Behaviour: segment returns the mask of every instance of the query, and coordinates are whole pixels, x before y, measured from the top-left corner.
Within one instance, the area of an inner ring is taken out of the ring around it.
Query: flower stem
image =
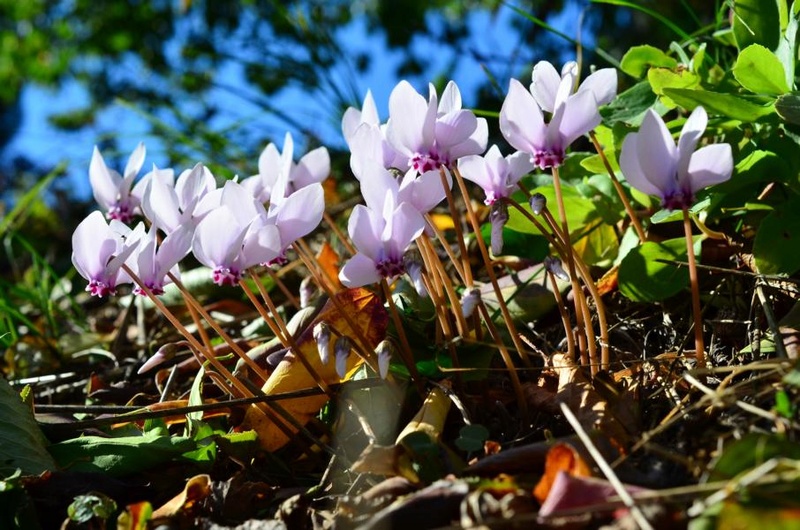
[[[403,360],[409,371],[412,380],[416,385],[420,395],[425,395],[424,388],[415,364],[413,352],[405,332],[399,312],[394,302],[390,288],[385,278],[382,278],[380,282],[392,318],[400,341],[400,349]]]
[[[698,369],[704,369],[706,364],[705,360],[702,317],[701,311],[699,287],[695,253],[694,252],[692,232],[692,225],[688,208],[684,207],[683,212],[684,228],[687,246],[687,253],[692,294],[692,304],[694,320],[695,342],[695,351]]]

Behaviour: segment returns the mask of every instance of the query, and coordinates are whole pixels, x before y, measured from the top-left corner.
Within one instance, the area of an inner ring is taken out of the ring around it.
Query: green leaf
[[[683,214],[681,210],[673,210],[673,211],[662,209],[651,216],[650,221],[653,224],[661,224],[663,223],[679,221],[683,219]],[[697,214],[705,210],[712,203],[709,197],[697,202],[689,210],[692,214]]]
[[[569,228],[572,236],[583,231],[586,226],[600,218],[593,201],[581,196],[574,187],[562,184],[562,195],[564,200]],[[509,220],[506,226],[510,229],[529,234],[542,234],[535,226],[512,206],[509,210]],[[533,189],[531,193],[540,193],[546,197],[548,207],[558,221],[558,208],[552,184]],[[530,207],[525,200],[520,197],[523,208],[530,212]],[[544,224],[543,218],[537,218]]]
[[[736,42],[740,51],[753,44],[760,44],[771,50],[775,50],[778,46],[781,32],[780,10],[778,0],[735,0],[733,15],[733,29]]]
[[[490,433],[488,429],[482,425],[478,424],[471,424],[463,426],[459,433],[459,437],[455,441],[456,446],[463,451],[468,452],[475,452],[483,449],[485,441],[488,440]]]
[[[182,454],[195,448],[195,442],[187,437],[165,435],[155,431],[150,431],[141,436],[131,436],[116,438],[107,438],[96,436],[86,436],[65,441],[50,446],[49,451],[60,467],[76,471],[105,473],[111,476],[119,477],[152,468],[178,457]]]
[[[603,123],[609,127],[613,127],[616,123],[623,123],[635,126],[639,126],[646,110],[654,106],[657,101],[657,96],[653,91],[648,81],[644,80],[618,95],[611,103],[601,108],[600,112],[603,118]]]
[[[502,255],[511,256],[516,256],[535,261],[541,261],[548,255],[549,247],[549,243],[544,237],[505,228],[502,230],[503,237],[503,248]],[[491,243],[491,224],[487,222],[481,226],[481,235],[488,248]]]
[[[621,61],[620,67],[622,71],[638,79],[642,78],[648,69],[652,67],[662,67],[670,69],[676,68],[678,64],[676,60],[659,49],[649,45],[633,46],[626,52]]]
[[[775,434],[749,433],[725,447],[722,453],[712,465],[709,481],[726,480],[732,479],[738,475],[754,468],[773,457],[779,457],[799,460],[800,456],[800,444],[788,440]]]
[[[793,3],[793,9],[790,15],[787,9],[787,22],[783,30],[778,47],[775,51],[775,54],[783,66],[785,74],[786,83],[790,88],[794,88],[794,78],[796,63],[796,51],[798,26],[800,28],[800,15],[795,9],[800,6],[800,2]]]
[[[773,212],[769,214],[762,220],[755,237],[753,247],[753,253],[759,273],[764,274],[792,274],[800,269],[800,253],[798,249],[800,245],[800,200],[794,199],[778,206]]]
[[[752,44],[740,52],[732,72],[737,81],[745,88],[753,93],[779,96],[789,91],[786,81],[784,68],[777,56],[766,48],[758,44]]]
[[[800,125],[800,93],[795,92],[783,95],[778,98],[775,104],[775,108],[778,115],[785,121],[793,124]]]
[[[46,440],[35,421],[31,408],[24,404],[17,393],[4,378],[0,377],[0,477],[5,478],[10,476],[19,468],[25,475],[36,475],[48,470],[56,469],[55,463],[46,450]]]
[[[678,88],[665,88],[664,93],[671,98],[674,102],[690,111],[701,105],[711,114],[717,114],[743,121],[754,121],[774,113],[775,109],[774,103],[770,102],[765,103],[761,98],[754,100],[730,94],[698,90]]]
[[[647,77],[653,91],[662,98],[662,102],[671,108],[677,105],[666,92],[667,89],[692,89],[700,86],[700,79],[698,75],[688,70],[673,70],[665,68],[651,68],[648,72]]]
[[[630,250],[620,264],[618,272],[619,291],[633,301],[651,302],[663,300],[677,294],[687,287],[689,283],[689,277],[688,268],[669,263],[665,263],[660,260],[687,262],[686,240],[681,238],[659,242],[647,242]],[[699,256],[699,244],[703,238],[697,236],[694,241],[695,251]]]

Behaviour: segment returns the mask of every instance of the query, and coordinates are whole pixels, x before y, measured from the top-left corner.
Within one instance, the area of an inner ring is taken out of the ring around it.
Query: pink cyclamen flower
[[[503,158],[498,147],[494,144],[484,156],[472,155],[459,160],[458,167],[464,179],[470,180],[481,187],[485,194],[485,205],[491,205],[499,199],[509,197],[517,188],[517,184],[524,175],[532,171],[534,167],[530,156],[526,153],[520,151]]]
[[[247,269],[257,264],[271,261],[278,256],[281,248],[280,234],[277,227],[267,221],[267,214],[262,204],[239,184],[233,181],[228,181],[222,190],[219,206],[206,215],[198,224],[195,230],[192,245],[193,252],[198,261],[211,268],[214,282],[220,285],[235,285],[243,276]]]
[[[343,284],[349,287],[357,287],[377,282],[384,278],[390,279],[405,272],[404,254],[410,245],[424,230],[425,222],[421,214],[410,203],[402,203],[396,206],[394,196],[388,194],[381,212],[363,205],[357,205],[352,212],[348,224],[348,230],[351,238],[358,251],[341,269],[339,276]]]
[[[273,189],[281,178],[286,178],[286,183],[283,189],[284,197],[309,185],[323,182],[330,175],[330,158],[326,147],[320,147],[306,153],[296,164],[293,159],[294,151],[293,137],[287,132],[284,139],[283,152],[279,152],[276,146],[272,143],[268,144],[261,154],[258,162],[259,174],[243,180],[242,185],[254,195],[260,202],[265,203],[271,200],[273,195]]]
[[[430,211],[447,196],[438,169],[425,172],[420,175],[413,169],[408,170],[400,179],[374,159],[358,157],[359,161],[352,165],[355,175],[361,183],[361,192],[368,207],[380,212],[383,208],[387,195],[391,195],[395,204],[407,202],[423,215]],[[446,178],[449,186],[452,186],[452,181],[449,173],[445,167]]]
[[[154,224],[141,239],[136,252],[131,255],[128,260],[130,268],[147,288],[155,295],[163,294],[165,285],[173,281],[166,274],[171,271],[177,278],[179,274],[177,263],[190,252],[193,233],[193,227],[189,225],[180,226],[169,234],[160,245],[157,245],[157,230]],[[134,294],[145,295],[144,291],[138,284],[134,289]]]
[[[386,137],[387,124],[381,124],[372,94],[368,91],[361,110],[350,107],[346,110],[342,119],[342,129],[344,137],[352,154],[351,159],[351,165],[357,162],[360,157],[368,156],[382,162],[384,168],[397,168],[402,171],[408,168],[408,157],[401,154],[391,145]]]
[[[147,219],[169,234],[182,226],[189,225],[194,226],[199,220],[199,212],[197,206],[201,199],[216,189],[216,184],[213,174],[203,165],[198,163],[190,170],[184,170],[175,182],[162,178],[155,177],[149,182],[143,195],[141,207]],[[154,174],[158,175],[162,170],[154,169]]]
[[[611,101],[616,93],[617,83],[616,72],[612,69],[602,69],[592,74],[573,92],[578,73],[577,64],[573,62],[565,64],[560,77],[551,63],[542,61],[533,68],[531,89],[527,91],[519,81],[511,79],[509,90],[500,112],[500,128],[503,135],[514,148],[530,153],[533,164],[542,169],[559,166],[563,163],[566,149],[571,143],[597,126],[601,120],[598,107]],[[545,122],[544,111],[551,114],[549,122]]]
[[[89,175],[95,201],[106,211],[107,218],[127,223],[131,221],[139,204],[139,200],[132,192],[133,181],[143,165],[146,151],[144,144],[140,143],[133,151],[126,165],[123,176],[114,170],[107,167],[99,149],[95,145],[89,169]]]
[[[286,261],[285,254],[287,249],[298,239],[307,235],[317,228],[322,220],[325,208],[323,185],[317,183],[306,186],[284,197],[282,189],[282,185],[279,181],[275,188],[276,193],[271,200],[267,213],[267,222],[276,226],[280,235],[280,251],[278,256],[270,262],[274,264],[281,264]]]
[[[101,297],[114,294],[119,285],[131,282],[131,277],[120,268],[137,247],[144,229],[141,222],[133,232],[119,221],[113,220],[108,224],[101,212],[95,211],[82,221],[75,230],[72,237],[72,262],[79,274],[89,282],[85,290],[93,296]]]
[[[391,146],[408,160],[406,167],[398,168],[404,171],[409,167],[421,173],[445,167],[449,167],[461,157],[481,153],[485,150],[488,138],[488,127],[485,119],[476,117],[471,111],[462,108],[461,96],[456,83],[449,82],[440,100],[433,86],[429,85],[429,97],[427,101],[406,81],[401,81],[392,91],[389,101],[390,118],[387,127],[386,136]]]
[[[663,207],[670,210],[687,208],[692,205],[697,191],[711,185],[726,181],[730,178],[733,170],[732,152],[729,144],[713,144],[694,151],[707,126],[707,114],[703,107],[697,106],[683,126],[677,145],[661,117],[651,109],[647,110],[638,133],[629,133],[623,142],[619,162],[621,170],[629,184],[644,193],[660,197]]]

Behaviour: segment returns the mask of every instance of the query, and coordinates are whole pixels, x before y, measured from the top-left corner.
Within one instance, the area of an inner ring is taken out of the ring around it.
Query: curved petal
[[[328,151],[325,147],[319,147],[309,152],[302,157],[295,168],[291,178],[295,191],[315,183],[321,183],[330,175],[330,157]]]
[[[259,174],[264,181],[264,186],[268,194],[277,180],[281,169],[281,155],[274,143],[269,143],[259,156],[258,165]]]
[[[212,268],[219,266],[231,266],[242,248],[242,242],[245,235],[247,226],[239,225],[229,207],[221,206],[208,214],[198,225],[193,236],[192,246],[195,257],[203,264]]]
[[[324,191],[321,184],[317,183],[300,189],[288,197],[280,204],[276,213],[275,221],[280,233],[281,245],[284,249],[299,238],[308,234],[318,227],[322,219],[325,206],[324,201]]]
[[[532,73],[532,83],[530,87],[530,91],[533,97],[542,110],[552,113],[554,109],[558,88],[561,81],[561,77],[553,65],[546,61],[540,61],[534,67]]]
[[[157,179],[153,179],[147,189],[143,198],[142,205],[142,209],[147,218],[151,220],[155,225],[169,233],[176,229],[180,224],[182,220],[179,210],[178,198],[174,188]]]
[[[363,159],[360,163],[363,177],[361,180],[361,192],[368,207],[378,212],[383,206],[387,194],[391,194],[396,197],[398,194],[398,183],[393,175],[374,159]]]
[[[368,256],[360,252],[349,259],[344,265],[340,271],[339,278],[344,285],[348,287],[358,287],[379,282],[381,278],[377,270],[375,262]]]
[[[243,270],[247,269],[260,263],[268,263],[280,255],[282,249],[288,246],[292,242],[284,243],[278,227],[272,224],[267,224],[257,227],[252,223],[243,240],[243,246],[241,254],[241,260],[239,264]]]
[[[606,105],[612,101],[616,95],[618,79],[616,70],[612,68],[600,69],[589,75],[580,85],[579,90],[588,90],[594,94],[598,106]]]
[[[460,91],[455,82],[451,80],[447,84],[441,96],[438,107],[438,114],[440,115],[447,114],[453,111],[462,109],[462,100]]]
[[[388,243],[394,256],[391,257],[400,258],[412,242],[421,235],[425,227],[425,221],[420,212],[409,203],[401,203],[395,210],[393,214],[392,225],[392,231]]]
[[[450,147],[466,141],[475,131],[477,127],[477,119],[471,111],[465,110],[457,110],[437,118],[435,125],[435,132],[436,144],[446,151]]]
[[[506,157],[509,175],[508,184],[515,185],[521,178],[523,176],[533,171],[534,165],[529,155],[526,153],[518,151]]]
[[[390,117],[387,128],[387,139],[395,149],[407,156],[412,157],[414,153],[421,152],[432,145],[434,138],[435,119],[437,109],[422,97],[407,81],[403,80],[391,91],[389,102]]]
[[[512,79],[510,82],[509,91],[501,108],[499,121],[501,131],[505,139],[515,148],[532,154],[544,146],[546,134],[546,129],[542,112],[530,92],[524,88],[519,81]]]
[[[360,253],[367,255],[374,260],[383,247],[380,236],[384,226],[384,222],[380,216],[375,212],[363,205],[358,205],[353,209],[348,222],[348,232],[353,243]]]
[[[487,168],[487,161],[481,156],[475,155],[472,155],[461,158],[458,162],[458,168],[463,178],[472,182],[481,187],[484,191],[488,191],[493,185],[492,179]],[[494,144],[489,152],[492,152],[492,149],[497,149]],[[489,158],[489,153],[487,153],[486,158]]]
[[[143,165],[146,154],[146,149],[144,143],[140,142],[130,156],[126,165],[124,172],[124,179],[128,182],[132,182],[133,179],[140,170]]]
[[[156,273],[159,279],[161,279],[183,259],[190,251],[194,232],[190,225],[182,225],[166,237],[159,247],[157,255],[157,266]]]
[[[690,115],[682,128],[678,142],[678,159],[677,172],[680,180],[681,176],[687,174],[690,161],[699,141],[706,130],[708,120],[706,111],[702,106],[698,106]]]
[[[733,168],[733,162],[731,148],[730,144],[714,144],[702,148],[694,153],[691,158],[688,168],[687,175],[689,185],[692,193],[708,186],[729,180],[732,174]]]
[[[120,187],[123,183],[122,177],[115,171],[108,169],[99,150],[95,145],[93,152],[89,168],[89,174],[90,182],[96,202],[104,209],[109,209],[116,201],[119,193]]]
[[[379,128],[369,124],[363,123],[355,132],[351,138],[349,146],[351,151],[350,166],[356,179],[360,181],[363,175],[368,175],[371,169],[366,169],[362,167],[362,161],[370,159],[383,162],[383,167],[387,167],[385,158],[383,136]]]
[[[563,107],[560,123],[556,123],[556,115],[559,115],[558,111],[549,125],[550,129],[556,127],[563,143],[560,147],[564,149],[579,137],[587,133],[600,124],[601,119],[594,96],[590,91],[580,91],[567,99]]]
[[[404,177],[404,186],[402,190],[398,195],[398,202],[405,202],[409,203],[422,214],[427,213],[446,198],[446,193],[443,187],[439,170],[428,171],[417,177],[415,175],[416,172],[412,170],[406,173]]]
[[[654,185],[665,193],[673,192],[677,184],[677,149],[674,141],[662,118],[650,108],[644,116],[637,138],[638,159],[644,176]]]
[[[98,277],[104,269],[105,263],[109,257],[115,253],[117,248],[117,242],[102,213],[98,211],[94,211],[85,218],[76,228],[72,236],[72,263],[84,279],[90,280]]]
[[[488,142],[488,125],[486,119],[482,118],[477,118],[475,130],[470,137],[466,140],[449,148],[445,154],[452,164],[463,156],[481,154],[486,150],[486,146]]]
[[[619,165],[626,180],[632,187],[648,195],[664,196],[664,190],[649,180],[645,175],[640,162],[640,152],[639,143],[640,139],[636,133],[630,133],[625,138],[623,142],[619,159]]]

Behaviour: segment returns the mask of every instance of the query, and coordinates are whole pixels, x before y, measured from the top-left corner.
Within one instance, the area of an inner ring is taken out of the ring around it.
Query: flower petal
[[[298,190],[311,184],[323,182],[330,175],[330,157],[328,151],[325,147],[319,147],[309,152],[302,157],[295,168],[291,178],[294,190]]]
[[[391,91],[389,102],[390,117],[387,129],[387,138],[394,148],[410,158],[415,153],[425,151],[433,144],[437,108],[422,97],[407,81],[403,80]]]
[[[471,111],[465,110],[457,110],[437,118],[435,125],[435,130],[436,144],[445,150],[452,146],[456,145],[465,141],[474,133],[477,127],[477,119]]]
[[[641,166],[640,159],[641,154],[639,146],[640,139],[637,133],[630,133],[625,138],[621,150],[619,161],[619,165],[626,180],[631,186],[645,194],[663,197],[664,191],[646,177]]]
[[[662,118],[651,109],[647,109],[637,136],[638,159],[642,172],[647,179],[664,193],[669,193],[675,190],[677,183],[677,160],[678,152],[674,141]]]
[[[359,251],[373,259],[376,258],[379,252],[383,247],[381,240],[381,233],[385,224],[379,214],[363,205],[356,205],[353,210],[348,221],[348,232],[353,243]]]
[[[514,148],[531,154],[541,149],[545,142],[546,128],[542,112],[531,94],[519,81],[512,79],[510,82],[509,91],[501,108],[499,121],[501,131],[504,137]]]
[[[455,82],[451,80],[446,86],[441,96],[438,107],[438,114],[440,115],[447,114],[453,111],[462,109],[462,100],[460,91]]]
[[[124,172],[124,179],[128,182],[132,182],[134,177],[137,175],[143,165],[146,154],[146,151],[144,143],[140,142],[130,156],[126,165]]]
[[[530,92],[542,110],[552,113],[555,105],[556,95],[561,79],[561,77],[553,65],[546,61],[540,61],[534,67],[532,73],[532,83],[530,87]]]
[[[214,268],[218,266],[230,266],[242,248],[242,243],[247,227],[239,224],[230,208],[226,206],[221,206],[208,214],[198,225],[195,231],[192,243],[193,252],[198,261],[209,267]]]
[[[325,206],[324,201],[324,191],[321,184],[317,183],[300,189],[285,199],[278,207],[275,223],[280,231],[281,244],[284,249],[299,238],[308,234],[318,227],[322,219]]]
[[[106,165],[99,149],[95,146],[90,164],[89,171],[90,182],[95,200],[103,209],[108,210],[117,200],[119,194],[119,190],[123,183],[122,177],[115,171],[109,169]]]
[[[677,172],[679,180],[687,174],[688,168],[690,161],[699,141],[706,130],[708,120],[706,111],[702,106],[698,106],[691,114],[684,124],[678,142],[678,159]]]
[[[381,278],[377,270],[376,265],[372,258],[360,252],[358,252],[346,262],[340,271],[339,278],[344,285],[348,287],[357,287],[377,283]]]
[[[564,149],[579,137],[587,133],[600,124],[601,119],[594,96],[590,91],[581,91],[567,98],[563,108],[563,115],[557,111],[549,126],[551,128],[557,127],[558,132],[561,137],[563,143],[560,147]],[[561,118],[560,123],[556,124],[556,116],[560,114]]]
[[[616,95],[617,89],[618,79],[616,70],[612,68],[604,68],[596,71],[588,76],[581,84],[578,90],[590,90],[594,95],[598,106],[606,105],[612,101]]]
[[[730,144],[714,144],[702,148],[693,154],[689,163],[687,174],[690,184],[690,188],[693,193],[708,186],[726,181],[731,177],[733,169],[733,162],[731,148]]]

